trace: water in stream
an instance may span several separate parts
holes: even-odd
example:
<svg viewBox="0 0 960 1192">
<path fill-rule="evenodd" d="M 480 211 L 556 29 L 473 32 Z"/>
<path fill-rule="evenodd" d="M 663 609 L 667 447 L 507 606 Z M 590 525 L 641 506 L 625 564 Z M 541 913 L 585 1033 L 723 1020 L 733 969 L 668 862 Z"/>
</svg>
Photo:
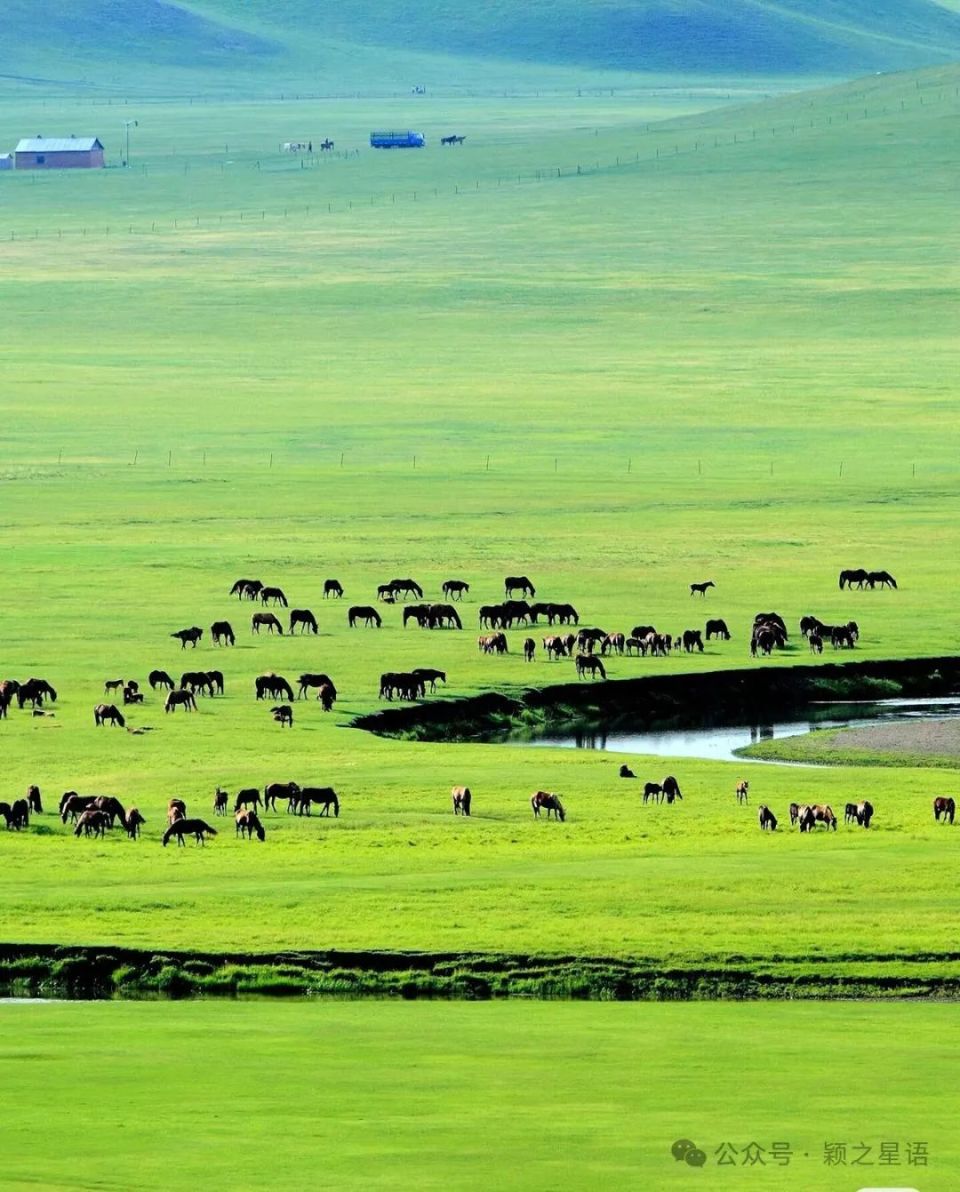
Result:
<svg viewBox="0 0 960 1192">
<path fill-rule="evenodd" d="M 805 718 L 775 722 L 650 731 L 574 731 L 526 740 L 524 744 L 539 747 L 562 747 L 657 756 L 701 758 L 711 760 L 737 760 L 735 750 L 760 741 L 803 734 L 817 729 L 855 727 L 903 720 L 960 718 L 960 697 L 925 699 L 894 699 L 865 703 L 812 703 Z"/>
</svg>

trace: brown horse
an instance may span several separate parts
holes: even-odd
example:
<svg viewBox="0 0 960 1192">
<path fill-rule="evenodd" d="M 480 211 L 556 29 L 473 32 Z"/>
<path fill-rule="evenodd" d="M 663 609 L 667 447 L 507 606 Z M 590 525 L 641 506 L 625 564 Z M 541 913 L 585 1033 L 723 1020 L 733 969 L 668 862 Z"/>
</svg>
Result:
<svg viewBox="0 0 960 1192">
<path fill-rule="evenodd" d="M 933 802 L 933 809 L 936 822 L 948 822 L 952 825 L 954 822 L 956 807 L 955 801 L 953 797 L 936 797 Z"/>
<path fill-rule="evenodd" d="M 799 827 L 801 832 L 809 832 L 813 830 L 817 823 L 823 823 L 828 830 L 837 830 L 837 818 L 829 805 L 809 805 L 799 809 Z"/>
<path fill-rule="evenodd" d="M 93 805 L 98 796 L 88 795 L 82 796 L 73 791 L 64 793 L 61 799 L 59 811 L 62 823 L 67 823 L 68 819 L 75 821 L 79 815 Z"/>
<path fill-rule="evenodd" d="M 288 802 L 288 812 L 291 804 L 300 794 L 301 788 L 295 781 L 286 783 L 276 783 L 268 784 L 264 790 L 264 810 L 276 809 L 276 798 L 286 798 Z"/>
<path fill-rule="evenodd" d="M 196 701 L 193 691 L 182 689 L 169 691 L 164 704 L 165 713 L 169 713 L 175 710 L 178 706 L 182 706 L 186 711 L 196 711 L 197 707 Z"/>
<path fill-rule="evenodd" d="M 114 726 L 125 727 L 125 718 L 115 705 L 99 704 L 94 707 L 94 718 L 96 726 L 101 726 L 109 722 Z"/>
<path fill-rule="evenodd" d="M 462 786 L 454 786 L 451 792 L 454 814 L 469 817 L 471 814 L 471 808 L 472 796 L 470 788 Z"/>
<path fill-rule="evenodd" d="M 738 803 L 748 803 L 748 798 L 749 780 L 738 780 L 735 788 L 736 798 Z"/>
<path fill-rule="evenodd" d="M 562 822 L 565 820 L 565 811 L 558 795 L 549 792 L 537 791 L 531 797 L 530 801 L 533 812 L 535 818 L 539 818 L 542 811 L 546 811 L 546 818 L 549 819 L 552 811 L 554 818 Z"/>
<path fill-rule="evenodd" d="M 141 825 L 146 823 L 145 819 L 136 807 L 132 807 L 128 810 L 124 826 L 130 840 L 139 838 Z"/>
<path fill-rule="evenodd" d="M 205 836 L 216 836 L 218 831 L 201 819 L 189 819 L 184 818 L 173 821 L 163 835 L 162 843 L 165 848 L 171 839 L 176 838 L 179 846 L 185 846 L 185 836 L 194 836 L 198 844 L 205 845 Z"/>
<path fill-rule="evenodd" d="M 585 674 L 589 674 L 591 678 L 595 677 L 598 671 L 601 679 L 606 679 L 607 677 L 603 663 L 599 657 L 592 655 L 587 655 L 581 654 L 576 656 L 576 671 L 579 678 L 583 678 Z"/>
<path fill-rule="evenodd" d="M 186 819 L 186 802 L 179 798 L 175 797 L 168 800 L 167 815 L 168 823 L 172 823 L 179 819 Z"/>
<path fill-rule="evenodd" d="M 288 602 L 283 590 L 278 587 L 264 587 L 260 590 L 259 597 L 261 603 L 265 605 L 272 601 L 275 605 L 288 606 Z"/>
<path fill-rule="evenodd" d="M 110 825 L 109 816 L 104 812 L 95 808 L 89 808 L 82 813 L 77 820 L 74 830 L 74 834 L 77 838 L 83 835 L 104 838 L 107 829 Z"/>
<path fill-rule="evenodd" d="M 228 801 L 229 797 L 228 792 L 218 786 L 215 792 L 213 807 L 214 813 L 218 815 L 226 815 L 228 810 Z"/>
<path fill-rule="evenodd" d="M 265 830 L 255 810 L 245 809 L 237 812 L 235 816 L 235 834 L 246 837 L 252 841 L 254 833 L 261 842 L 265 840 Z"/>
<path fill-rule="evenodd" d="M 259 635 L 261 627 L 267 627 L 270 634 L 275 632 L 282 636 L 283 630 L 281 623 L 273 613 L 258 612 L 251 617 L 251 626 L 252 632 Z"/>
</svg>

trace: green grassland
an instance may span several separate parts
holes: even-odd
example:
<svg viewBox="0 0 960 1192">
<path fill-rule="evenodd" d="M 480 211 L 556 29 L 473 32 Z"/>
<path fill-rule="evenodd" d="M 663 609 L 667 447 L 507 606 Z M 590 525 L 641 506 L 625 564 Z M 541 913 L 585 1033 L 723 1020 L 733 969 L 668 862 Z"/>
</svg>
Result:
<svg viewBox="0 0 960 1192">
<path fill-rule="evenodd" d="M 670 99 L 658 125 L 652 99 L 432 106 L 432 130 L 466 130 L 466 146 L 405 156 L 366 152 L 303 169 L 274 152 L 277 143 L 311 128 L 340 137 L 323 107 L 158 107 L 136 132 L 141 170 L 0 179 L 4 222 L 24 234 L 3 244 L 2 534 L 10 582 L 0 620 L 4 674 L 45 674 L 62 693 L 51 718 L 16 712 L 0 725 L 6 799 L 38 781 L 49 807 L 27 834 L 3 834 L 0 940 L 216 949 L 413 948 L 647 956 L 663 962 L 746 956 L 792 970 L 814 964 L 839 973 L 952 973 L 955 952 L 954 835 L 929 815 L 944 774 L 638 761 L 650 777 L 676 772 L 686 797 L 677 808 L 640 808 L 609 758 L 478 744 L 421 745 L 375 738 L 347 726 L 375 706 L 380 671 L 439 665 L 455 695 L 571 680 L 571 664 L 522 661 L 479 657 L 473 635 L 477 605 L 498 597 L 503 575 L 526 570 L 544 598 L 574 601 L 587 622 L 625 631 L 642 619 L 671 632 L 724 615 L 736 637 L 691 659 L 614 660 L 610 677 L 808 661 L 800 640 L 775 659 L 750 664 L 747 627 L 758 609 L 860 621 L 859 658 L 952 654 L 958 647 L 953 560 L 958 548 L 955 431 L 956 68 L 946 68 L 693 115 L 689 98 Z M 289 778 L 337 786 L 344 810 L 334 822 L 268 816 L 266 845 L 234 842 L 231 826 L 205 849 L 159 849 L 163 807 L 172 794 L 205 811 L 217 782 L 231 789 Z M 472 581 L 463 634 L 403 631 L 395 608 L 381 631 L 346 630 L 346 605 L 371 601 L 377 583 L 409 573 L 435 594 L 451 574 Z M 165 716 L 156 697 L 129 718 L 143 736 L 92 726 L 104 679 L 220 666 L 228 692 L 193 715 Z M 731 793 L 738 776 L 783 817 L 788 802 L 870 796 L 877 808 L 876 831 L 764 838 Z M 112 791 L 147 814 L 145 840 L 76 841 L 50 813 L 61 790 Z M 246 573 L 283 585 L 293 604 L 319 613 L 318 639 L 254 639 L 228 587 Z M 342 693 L 333 715 L 305 705 L 288 733 L 252 698 L 254 674 L 327 670 Z M 238 647 L 180 652 L 171 630 L 233 617 Z M 838 593 L 839 568 L 885 566 L 901 580 L 899 592 Z M 23 104 L 3 126 L 64 127 L 77 109 Z M 564 794 L 567 824 L 534 822 L 526 800 L 537 787 Z M 455 822 L 447 804 L 453 782 L 474 788 L 476 817 Z M 375 109 L 361 103 L 341 116 L 348 142 L 360 143 Z M 320 600 L 322 579 L 337 575 L 348 590 L 343 606 Z M 404 125 L 415 118 L 404 100 L 375 122 Z M 686 585 L 710 576 L 719 587 L 694 605 Z"/>
<path fill-rule="evenodd" d="M 5 1130 L 4 1188 L 25 1188 L 260 1189 L 284 1184 L 315 1188 L 475 1188 L 490 1177 L 502 1188 L 728 1188 L 773 1192 L 845 1192 L 867 1181 L 945 1192 L 954 1186 L 959 1149 L 948 1124 L 954 1104 L 948 1092 L 958 1056 L 948 1006 L 728 1006 L 533 1004 L 261 1004 L 90 1004 L 5 1006 L 0 1017 L 0 1104 Z M 674 1160 L 670 1148 L 680 1137 L 696 1142 L 708 1159 L 699 1171 Z M 100 1128 L 66 1128 L 93 1099 Z M 825 1143 L 847 1143 L 845 1166 L 824 1165 Z M 750 1142 L 767 1149 L 766 1164 L 743 1167 L 743 1151 Z M 926 1141 L 928 1165 L 907 1166 L 907 1144 Z M 879 1166 L 882 1142 L 898 1143 L 899 1166 Z M 793 1154 L 784 1167 L 769 1156 L 773 1142 L 786 1142 Z M 719 1165 L 722 1144 L 737 1148 L 732 1167 Z M 873 1166 L 850 1166 L 858 1156 Z"/>
<path fill-rule="evenodd" d="M 379 0 L 349 0 L 334 7 L 297 0 L 124 0 L 122 12 L 109 0 L 6 0 L 4 8 L 6 55 L 0 89 L 16 92 L 32 90 L 39 95 L 215 95 L 408 93 L 415 83 L 446 92 L 590 86 L 630 86 L 640 72 L 675 77 L 835 77 L 948 62 L 960 46 L 960 17 L 935 0 L 898 0 L 897 4 L 847 0 L 679 0 L 667 5 L 653 0 L 532 0 L 520 6 L 499 0 L 472 6 L 460 0 L 425 0 L 402 7 Z"/>
</svg>

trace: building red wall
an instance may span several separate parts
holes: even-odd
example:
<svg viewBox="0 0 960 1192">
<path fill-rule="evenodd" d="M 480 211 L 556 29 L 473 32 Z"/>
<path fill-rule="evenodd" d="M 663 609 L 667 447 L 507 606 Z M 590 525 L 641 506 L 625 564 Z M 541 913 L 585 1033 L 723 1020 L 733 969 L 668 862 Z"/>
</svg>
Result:
<svg viewBox="0 0 960 1192">
<path fill-rule="evenodd" d="M 104 166 L 104 150 L 94 149 L 89 151 L 78 151 L 48 152 L 44 154 L 29 152 L 16 152 L 15 157 L 15 169 L 50 169 L 95 168 Z M 37 160 L 38 156 L 45 159 L 42 163 Z"/>
</svg>

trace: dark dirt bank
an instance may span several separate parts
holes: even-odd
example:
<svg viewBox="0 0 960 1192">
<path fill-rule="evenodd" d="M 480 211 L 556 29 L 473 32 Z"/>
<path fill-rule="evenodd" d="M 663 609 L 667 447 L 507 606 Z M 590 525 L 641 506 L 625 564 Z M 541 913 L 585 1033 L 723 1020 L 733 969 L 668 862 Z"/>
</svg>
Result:
<svg viewBox="0 0 960 1192">
<path fill-rule="evenodd" d="M 572 683 L 524 691 L 518 697 L 492 692 L 469 698 L 430 701 L 409 706 L 388 708 L 356 719 L 352 726 L 379 734 L 426 741 L 498 739 L 544 729 L 616 730 L 643 727 L 655 730 L 741 723 L 752 718 L 788 718 L 816 701 L 875 700 L 904 696 L 931 697 L 950 695 L 960 689 L 960 657 L 938 657 L 925 659 L 831 663 L 657 676 L 606 682 Z"/>
<path fill-rule="evenodd" d="M 908 956 L 845 956 L 823 959 L 716 957 L 683 964 L 648 958 L 631 959 L 503 954 L 327 951 L 268 955 L 164 952 L 95 946 L 0 945 L 0 997 L 115 998 L 278 996 L 390 997 L 482 1000 L 498 998 L 551 998 L 597 1000 L 661 1000 L 880 998 L 960 998 L 960 975 L 943 976 L 948 968 L 956 974 L 960 953 Z"/>
</svg>

